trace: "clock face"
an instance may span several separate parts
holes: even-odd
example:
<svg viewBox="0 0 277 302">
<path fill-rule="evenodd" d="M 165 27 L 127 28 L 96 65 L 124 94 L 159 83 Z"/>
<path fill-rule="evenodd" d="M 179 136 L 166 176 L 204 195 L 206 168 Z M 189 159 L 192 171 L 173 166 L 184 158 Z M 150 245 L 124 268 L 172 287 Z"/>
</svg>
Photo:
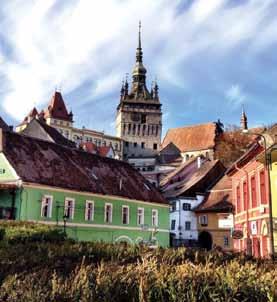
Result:
<svg viewBox="0 0 277 302">
<path fill-rule="evenodd" d="M 131 120 L 135 122 L 139 122 L 140 120 L 140 114 L 138 113 L 132 113 L 131 116 Z"/>
</svg>

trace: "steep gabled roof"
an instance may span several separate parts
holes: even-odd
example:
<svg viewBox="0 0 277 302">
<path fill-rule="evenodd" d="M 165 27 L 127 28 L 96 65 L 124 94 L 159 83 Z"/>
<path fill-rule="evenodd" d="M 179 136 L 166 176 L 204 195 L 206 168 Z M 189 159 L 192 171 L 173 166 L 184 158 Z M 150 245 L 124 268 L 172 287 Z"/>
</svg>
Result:
<svg viewBox="0 0 277 302">
<path fill-rule="evenodd" d="M 198 207 L 193 210 L 196 212 L 210 212 L 231 213 L 233 209 L 232 200 L 232 183 L 231 178 L 230 178 L 226 175 L 224 175 L 207 193 L 207 194 L 204 200 Z"/>
<path fill-rule="evenodd" d="M 28 114 L 29 115 L 26 115 L 24 119 L 19 125 L 23 125 L 28 123 L 31 120 L 37 117 L 38 113 L 37 109 L 36 108 L 35 106 Z"/>
<path fill-rule="evenodd" d="M 152 184 L 147 181 L 144 177 L 127 163 L 109 158 L 99 156 L 77 149 L 65 147 L 61 145 L 11 132 L 3 131 L 3 152 L 7 159 L 23 182 L 32 183 L 62 188 L 72 190 L 81 191 L 113 196 L 123 197 L 137 200 L 161 203 L 167 203 L 162 196 Z"/>
<path fill-rule="evenodd" d="M 168 130 L 163 140 L 162 147 L 166 147 L 168 144 L 173 143 L 179 148 L 181 152 L 187 152 L 191 151 L 211 149 L 215 147 L 215 141 L 217 133 L 217 127 L 216 123 L 208 123 L 202 124 L 189 126 L 178 128 L 172 128 Z"/>
<path fill-rule="evenodd" d="M 178 180 L 173 182 L 170 186 L 166 186 L 162 187 L 162 191 L 165 198 L 175 198 L 179 196 L 185 196 L 194 197 L 198 193 L 205 193 L 224 173 L 226 169 L 223 165 L 219 160 L 215 160 L 211 161 L 208 161 L 203 162 L 200 168 L 195 168 L 191 169 L 188 164 L 188 166 L 186 166 L 189 171 Z M 176 177 L 178 174 L 174 176 Z"/>
<path fill-rule="evenodd" d="M 67 139 L 56 129 L 50 126 L 43 121 L 38 119 L 33 119 L 26 127 L 21 133 L 28 136 L 35 138 L 41 139 L 52 142 L 69 147 L 74 148 L 76 147 L 75 143 Z"/>
<path fill-rule="evenodd" d="M 61 93 L 57 91 L 55 91 L 55 92 L 51 99 L 47 109 L 45 110 L 44 115 L 45 118 L 50 117 L 63 120 L 72 122 L 73 117 L 72 113 L 68 113 L 66 106 Z"/>
</svg>

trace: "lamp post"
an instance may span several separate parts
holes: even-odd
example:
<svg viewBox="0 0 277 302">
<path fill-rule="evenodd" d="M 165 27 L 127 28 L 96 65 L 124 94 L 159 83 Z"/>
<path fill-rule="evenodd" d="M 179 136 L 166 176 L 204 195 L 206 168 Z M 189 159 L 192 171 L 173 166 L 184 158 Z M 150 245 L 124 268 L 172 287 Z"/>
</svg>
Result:
<svg viewBox="0 0 277 302">
<path fill-rule="evenodd" d="M 264 149 L 265 167 L 267 172 L 267 176 L 268 190 L 269 195 L 268 199 L 269 203 L 269 216 L 270 242 L 270 255 L 273 259 L 274 257 L 274 244 L 273 225 L 272 205 L 271 185 L 270 171 L 270 167 L 268 158 L 266 141 L 266 137 L 262 134 L 258 133 L 254 133 L 250 132 L 250 134 L 248 129 L 244 129 L 242 132 L 243 134 L 254 135 L 255 135 L 263 139 L 264 143 Z"/>
</svg>

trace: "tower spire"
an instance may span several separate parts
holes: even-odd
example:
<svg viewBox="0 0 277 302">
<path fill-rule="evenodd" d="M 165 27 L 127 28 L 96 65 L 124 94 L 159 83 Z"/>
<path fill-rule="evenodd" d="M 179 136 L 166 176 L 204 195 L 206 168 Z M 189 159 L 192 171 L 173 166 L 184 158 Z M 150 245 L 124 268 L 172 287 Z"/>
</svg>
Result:
<svg viewBox="0 0 277 302">
<path fill-rule="evenodd" d="M 136 62 L 138 63 L 142 63 L 143 54 L 142 50 L 141 41 L 141 21 L 139 21 L 139 25 L 138 38 L 138 46 L 136 52 Z"/>
<path fill-rule="evenodd" d="M 248 125 L 247 116 L 245 112 L 244 105 L 242 105 L 242 111 L 240 123 L 241 124 L 241 128 L 242 130 L 246 130 L 248 129 Z"/>
</svg>

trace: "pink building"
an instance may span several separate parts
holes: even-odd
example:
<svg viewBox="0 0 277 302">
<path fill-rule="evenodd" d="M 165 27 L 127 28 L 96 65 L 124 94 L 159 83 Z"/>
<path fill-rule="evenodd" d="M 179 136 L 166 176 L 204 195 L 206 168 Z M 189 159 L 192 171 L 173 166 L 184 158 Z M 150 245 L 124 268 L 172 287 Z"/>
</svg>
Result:
<svg viewBox="0 0 277 302">
<path fill-rule="evenodd" d="M 263 163 L 262 163 L 257 160 L 257 156 L 263 156 L 264 149 L 259 143 L 255 142 L 245 154 L 235 162 L 227 172 L 227 173 L 232 179 L 232 189 L 233 203 L 235 208 L 234 225 L 234 250 L 245 252 L 256 257 L 268 257 L 270 249 L 269 228 L 269 195 L 267 177 L 267 172 Z"/>
</svg>

